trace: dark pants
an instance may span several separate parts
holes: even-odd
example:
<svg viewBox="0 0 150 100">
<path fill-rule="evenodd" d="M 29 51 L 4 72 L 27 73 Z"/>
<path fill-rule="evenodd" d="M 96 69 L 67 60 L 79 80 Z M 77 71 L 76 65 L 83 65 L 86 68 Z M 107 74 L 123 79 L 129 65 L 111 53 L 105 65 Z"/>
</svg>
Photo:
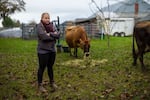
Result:
<svg viewBox="0 0 150 100">
<path fill-rule="evenodd" d="M 43 75 L 45 68 L 47 67 L 48 74 L 50 81 L 50 83 L 54 82 L 53 73 L 53 65 L 55 61 L 56 53 L 54 52 L 50 52 L 52 53 L 42 54 L 38 54 L 39 65 L 38 74 L 37 72 L 38 78 L 38 84 L 41 84 L 42 83 Z"/>
</svg>

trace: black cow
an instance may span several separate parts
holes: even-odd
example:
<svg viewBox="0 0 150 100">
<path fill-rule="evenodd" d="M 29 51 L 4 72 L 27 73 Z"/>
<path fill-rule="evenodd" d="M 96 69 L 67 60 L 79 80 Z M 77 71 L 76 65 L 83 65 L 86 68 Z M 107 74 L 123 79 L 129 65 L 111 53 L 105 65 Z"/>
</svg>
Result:
<svg viewBox="0 0 150 100">
<path fill-rule="evenodd" d="M 140 22 L 136 24 L 135 24 L 133 36 L 133 46 L 132 50 L 133 54 L 133 58 L 134 60 L 133 65 L 136 65 L 138 56 L 141 64 L 142 71 L 143 70 L 145 70 L 145 66 L 143 60 L 143 54 L 147 53 L 145 52 L 150 52 L 150 21 L 142 21 L 144 22 Z M 134 37 L 136 39 L 137 49 L 137 51 L 135 51 L 134 41 Z"/>
</svg>

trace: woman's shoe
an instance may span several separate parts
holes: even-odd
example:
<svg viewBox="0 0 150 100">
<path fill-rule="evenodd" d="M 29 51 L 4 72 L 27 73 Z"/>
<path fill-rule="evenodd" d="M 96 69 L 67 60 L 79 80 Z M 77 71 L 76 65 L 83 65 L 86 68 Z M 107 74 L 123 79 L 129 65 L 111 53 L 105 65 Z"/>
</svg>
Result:
<svg viewBox="0 0 150 100">
<path fill-rule="evenodd" d="M 52 83 L 50 84 L 51 90 L 53 93 L 58 87 L 55 83 Z"/>
<path fill-rule="evenodd" d="M 43 86 L 41 83 L 38 87 L 39 91 L 42 92 L 47 92 L 47 91 Z"/>
</svg>

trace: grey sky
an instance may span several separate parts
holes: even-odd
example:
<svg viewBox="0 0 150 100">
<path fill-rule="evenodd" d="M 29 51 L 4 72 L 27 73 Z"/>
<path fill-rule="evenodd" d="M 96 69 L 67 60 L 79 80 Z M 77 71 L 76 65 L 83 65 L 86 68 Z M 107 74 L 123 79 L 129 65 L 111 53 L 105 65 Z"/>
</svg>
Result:
<svg viewBox="0 0 150 100">
<path fill-rule="evenodd" d="M 26 3 L 26 11 L 20 12 L 12 15 L 10 16 L 14 19 L 20 20 L 22 22 L 27 23 L 34 20 L 34 21 L 39 22 L 40 20 L 41 13 L 46 12 L 50 13 L 51 17 L 51 20 L 53 20 L 57 18 L 57 16 L 60 16 L 60 21 L 62 22 L 66 20 L 73 20 L 77 18 L 86 18 L 92 15 L 92 11 L 90 9 L 89 5 L 91 2 L 91 0 L 24 0 Z M 103 7 L 107 5 L 106 0 L 95 0 L 100 7 Z M 94 5 L 91 5 L 91 7 L 94 11 L 96 9 Z M 112 4 L 112 1 L 111 2 Z"/>
<path fill-rule="evenodd" d="M 50 13 L 51 17 L 51 20 L 55 20 L 57 17 L 58 15 L 60 18 L 60 22 L 63 22 L 67 20 L 73 20 L 77 18 L 86 18 L 92 15 L 94 13 L 90 10 L 96 11 L 97 10 L 94 4 L 91 4 L 91 0 L 24 0 L 26 3 L 25 7 L 26 11 L 19 12 L 15 12 L 17 13 L 11 15 L 12 20 L 13 19 L 20 20 L 21 23 L 28 23 L 32 21 L 34 21 L 38 23 L 40 20 L 41 13 L 46 12 Z M 108 5 L 107 2 L 107 0 L 94 0 L 98 5 L 101 8 Z M 123 0 L 109 0 L 110 5 L 111 4 L 116 3 Z M 125 1 L 127 0 L 124 0 Z"/>
</svg>

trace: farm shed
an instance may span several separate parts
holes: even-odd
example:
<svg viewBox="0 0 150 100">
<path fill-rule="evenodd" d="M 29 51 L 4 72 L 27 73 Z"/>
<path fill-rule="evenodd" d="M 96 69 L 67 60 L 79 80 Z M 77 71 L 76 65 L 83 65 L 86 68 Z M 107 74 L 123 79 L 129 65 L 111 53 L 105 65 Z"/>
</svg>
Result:
<svg viewBox="0 0 150 100">
<path fill-rule="evenodd" d="M 95 37 L 99 36 L 100 30 L 97 26 L 97 21 L 96 17 L 90 17 L 88 18 L 80 19 L 76 19 L 75 22 L 76 25 L 79 25 L 84 26 L 87 32 L 90 37 Z"/>
<path fill-rule="evenodd" d="M 110 5 L 109 7 L 105 7 L 101 9 L 104 13 L 108 15 L 109 12 L 110 16 L 110 19 L 114 19 L 114 17 L 116 18 L 115 19 L 123 18 L 123 19 L 127 18 L 128 19 L 134 19 L 135 15 L 135 4 L 138 4 L 138 14 L 137 12 L 138 21 L 145 20 L 149 20 L 150 18 L 149 13 L 150 15 L 150 4 L 143 0 L 127 0 L 114 4 Z M 95 12 L 94 14 L 87 18 L 78 18 L 74 20 L 76 21 L 67 21 L 62 24 L 61 25 L 61 29 L 62 31 L 60 32 L 64 33 L 64 30 L 66 26 L 71 25 L 80 25 L 84 26 L 87 32 L 90 37 L 95 37 L 99 36 L 98 37 L 103 33 L 103 28 L 98 25 L 102 23 L 98 23 L 97 14 L 98 13 L 100 12 Z M 105 16 L 105 20 L 109 20 L 108 16 L 104 15 Z M 115 15 L 115 16 L 112 17 L 112 14 Z"/>
<path fill-rule="evenodd" d="M 136 17 L 141 18 L 147 16 L 149 13 L 150 15 L 150 4 L 147 2 L 143 0 L 125 0 L 123 1 L 122 1 L 118 3 L 113 4 L 108 7 L 106 7 L 102 8 L 102 11 L 105 12 L 112 12 L 116 13 L 119 17 L 126 18 L 134 18 L 136 13 L 137 14 L 139 15 Z M 135 6 L 138 5 L 138 6 L 136 9 Z"/>
<path fill-rule="evenodd" d="M 60 24 L 60 28 L 61 38 L 64 39 L 65 35 L 65 29 L 67 26 L 71 26 L 74 25 L 74 21 L 66 21 Z"/>
<path fill-rule="evenodd" d="M 60 30 L 63 36 L 61 37 L 64 37 L 65 33 L 65 29 L 67 26 L 78 25 L 83 26 L 85 29 L 89 37 L 98 37 L 99 29 L 97 27 L 97 22 L 95 21 L 97 21 L 95 17 L 91 18 L 85 18 L 75 19 L 75 21 L 67 21 L 63 22 L 60 26 Z"/>
<path fill-rule="evenodd" d="M 150 21 L 150 14 L 147 15 L 147 16 L 140 18 L 136 19 L 139 21 Z"/>
<path fill-rule="evenodd" d="M 105 20 L 108 21 L 108 25 L 110 25 L 110 33 L 107 34 L 115 35 L 113 34 L 117 33 L 116 36 L 127 36 L 132 34 L 133 29 L 130 28 L 133 28 L 134 24 L 135 21 L 137 22 L 143 20 L 150 20 L 150 4 L 149 4 L 146 2 L 142 0 L 125 0 L 127 1 L 118 2 L 120 3 L 113 4 L 108 7 L 106 7 L 102 8 L 103 14 L 104 12 Z M 96 20 L 96 18 L 99 12 L 96 12 L 90 16 Z M 111 14 L 110 15 L 110 22 L 108 17 L 107 15 L 108 15 L 107 13 Z M 104 29 L 100 27 L 99 27 L 100 29 L 98 30 L 102 31 Z M 138 20 L 136 20 L 134 21 L 135 15 Z M 113 13 L 115 16 L 114 18 L 112 15 Z M 129 23 L 129 26 L 125 25 L 128 23 Z M 112 24 L 116 25 L 112 27 Z M 122 33 L 124 34 L 119 34 Z M 97 20 L 99 20 L 98 18 Z M 123 27 L 125 28 L 122 28 Z M 119 30 L 120 29 L 122 30 Z"/>
</svg>

